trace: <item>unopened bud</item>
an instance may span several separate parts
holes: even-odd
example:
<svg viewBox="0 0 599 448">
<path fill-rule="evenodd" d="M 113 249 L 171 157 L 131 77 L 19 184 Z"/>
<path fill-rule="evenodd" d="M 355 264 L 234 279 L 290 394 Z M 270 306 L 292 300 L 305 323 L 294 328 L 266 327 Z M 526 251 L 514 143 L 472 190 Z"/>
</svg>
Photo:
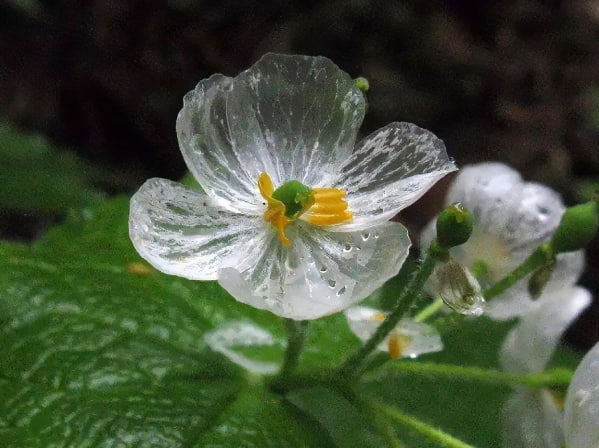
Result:
<svg viewBox="0 0 599 448">
<path fill-rule="evenodd" d="M 594 237 L 599 226 L 599 217 L 598 204 L 594 200 L 586 203 L 574 206 L 567 209 L 561 219 L 560 223 L 553 236 L 551 242 L 553 247 L 557 253 L 574 251 L 585 248 Z"/>
<path fill-rule="evenodd" d="M 436 222 L 437 240 L 440 246 L 446 249 L 463 244 L 470 238 L 473 228 L 473 215 L 467 210 L 459 202 L 449 206 L 439 214 Z"/>
<path fill-rule="evenodd" d="M 438 264 L 430 278 L 430 282 L 434 292 L 437 295 L 442 299 L 444 303 L 455 311 L 461 314 L 479 316 L 483 313 L 484 299 L 480 285 L 468 269 L 453 260 L 452 260 Z"/>
<path fill-rule="evenodd" d="M 357 88 L 364 94 L 368 93 L 369 87 L 369 82 L 366 78 L 362 77 L 359 77 L 353 80 Z"/>
</svg>

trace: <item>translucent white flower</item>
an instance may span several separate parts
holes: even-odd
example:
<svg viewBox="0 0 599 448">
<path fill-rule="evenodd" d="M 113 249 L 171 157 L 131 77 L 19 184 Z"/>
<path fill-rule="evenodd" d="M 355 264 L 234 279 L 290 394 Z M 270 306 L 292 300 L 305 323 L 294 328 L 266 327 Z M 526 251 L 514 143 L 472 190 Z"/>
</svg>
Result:
<svg viewBox="0 0 599 448">
<path fill-rule="evenodd" d="M 563 333 L 572 322 L 589 304 L 591 300 L 590 292 L 582 288 L 573 287 L 556 292 L 547 291 L 519 321 L 517 325 L 508 333 L 500 352 L 500 364 L 504 370 L 515 373 L 531 373 L 543 371 L 552 356 Z M 534 390 L 526 388 L 517 388 L 504 407 L 502 436 L 504 448 L 562 448 L 564 443 L 563 422 L 563 413 L 559 399 L 546 389 Z"/>
<path fill-rule="evenodd" d="M 450 253 L 455 260 L 472 271 L 484 287 L 499 280 L 520 264 L 543 242 L 549 239 L 557 227 L 565 208 L 558 194 L 549 188 L 533 182 L 524 182 L 516 171 L 501 163 L 491 162 L 465 166 L 457 175 L 446 197 L 447 205 L 459 202 L 474 215 L 474 230 L 469 240 L 465 244 L 451 248 Z M 533 303 L 527 289 L 528 278 L 525 278 L 512 288 L 487 303 L 485 307 L 485 314 L 494 319 L 508 319 L 526 313 Z M 571 286 L 575 284 L 583 268 L 584 254 L 580 251 L 558 255 L 556 265 L 550 280 L 546 287 L 548 290 Z M 422 247 L 428 247 L 435 235 L 435 225 L 434 221 L 427 226 L 421 237 Z"/>
<path fill-rule="evenodd" d="M 567 392 L 565 403 L 565 421 L 564 425 L 567 448 L 582 448 L 599 447 L 599 342 L 585 356 L 576 371 Z"/>
<path fill-rule="evenodd" d="M 387 220 L 417 199 L 440 178 L 455 169 L 441 141 L 427 131 L 407 123 L 392 123 L 353 146 L 365 111 L 365 98 L 350 77 L 326 58 L 269 54 L 235 78 L 215 74 L 186 95 L 176 123 L 179 142 L 186 164 L 203 189 L 201 193 L 164 179 L 149 179 L 131 199 L 130 236 L 138 252 L 158 270 L 196 280 L 217 280 L 237 300 L 288 318 L 309 320 L 341 310 L 369 295 L 397 272 L 407 255 L 410 244 L 405 227 Z"/>
<path fill-rule="evenodd" d="M 395 359 L 402 357 L 415 358 L 422 354 L 441 351 L 443 347 L 442 341 L 436 329 L 429 325 L 405 318 L 399 321 L 395 328 L 377 348 L 382 351 L 389 352 L 390 356 Z M 376 309 L 360 306 L 355 306 L 346 310 L 345 314 L 351 331 L 365 343 L 376 331 L 387 315 Z"/>
</svg>

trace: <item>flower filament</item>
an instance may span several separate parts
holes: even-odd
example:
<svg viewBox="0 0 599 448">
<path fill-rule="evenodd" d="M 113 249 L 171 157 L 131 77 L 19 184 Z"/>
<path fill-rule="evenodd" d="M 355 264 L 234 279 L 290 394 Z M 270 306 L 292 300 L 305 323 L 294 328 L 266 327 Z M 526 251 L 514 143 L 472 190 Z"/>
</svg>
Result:
<svg viewBox="0 0 599 448">
<path fill-rule="evenodd" d="M 296 180 L 287 181 L 276 189 L 268 173 L 261 173 L 258 179 L 258 187 L 262 196 L 266 201 L 267 207 L 263 215 L 264 220 L 275 227 L 279 240 L 283 246 L 290 247 L 292 243 L 285 234 L 285 229 L 293 222 L 301 218 L 313 225 L 320 226 L 333 225 L 351 221 L 354 215 L 348 210 L 348 204 L 345 200 L 345 191 L 337 188 L 311 188 Z"/>
</svg>

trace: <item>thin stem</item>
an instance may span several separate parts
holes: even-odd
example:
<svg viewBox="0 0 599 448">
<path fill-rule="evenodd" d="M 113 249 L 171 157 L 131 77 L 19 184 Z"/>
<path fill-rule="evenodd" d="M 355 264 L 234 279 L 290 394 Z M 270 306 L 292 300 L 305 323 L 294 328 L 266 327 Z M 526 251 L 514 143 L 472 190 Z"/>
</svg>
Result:
<svg viewBox="0 0 599 448">
<path fill-rule="evenodd" d="M 285 319 L 285 325 L 288 336 L 287 347 L 281 369 L 278 377 L 287 377 L 294 371 L 298 364 L 305 340 L 309 321 L 298 321 L 290 319 Z"/>
<path fill-rule="evenodd" d="M 559 387 L 567 387 L 572 379 L 573 372 L 567 369 L 559 368 L 543 372 L 524 374 L 505 372 L 498 370 L 467 366 L 469 367 L 448 364 L 444 364 L 425 362 L 416 362 L 405 361 L 387 364 L 387 369 L 392 369 L 397 372 L 424 375 L 434 377 L 441 377 L 471 381 L 475 381 L 513 386 L 526 386 L 532 388 Z"/>
<path fill-rule="evenodd" d="M 446 448 L 474 448 L 474 447 L 454 437 L 449 434 L 426 423 L 414 417 L 404 413 L 394 408 L 384 404 L 376 402 L 371 402 L 370 406 L 388 418 L 424 436 L 433 442 L 435 442 Z"/>
<path fill-rule="evenodd" d="M 437 261 L 440 258 L 438 245 L 434 241 L 425 258 L 417 270 L 415 274 L 401 292 L 394 309 L 389 313 L 385 319 L 368 341 L 351 355 L 347 359 L 343 365 L 339 369 L 340 374 L 344 376 L 354 376 L 360 373 L 358 368 L 364 360 L 383 340 L 395 327 L 400 319 L 405 315 L 421 293 L 425 282 L 431 274 Z"/>
<path fill-rule="evenodd" d="M 538 268 L 546 264 L 552 260 L 554 256 L 554 250 L 550 243 L 543 243 L 520 265 L 502 279 L 482 293 L 487 301 L 499 295 L 516 284 L 520 280 L 533 272 Z"/>
<path fill-rule="evenodd" d="M 423 309 L 415 316 L 414 321 L 420 323 L 425 322 L 436 313 L 441 310 L 444 305 L 443 299 L 437 299 Z"/>
</svg>

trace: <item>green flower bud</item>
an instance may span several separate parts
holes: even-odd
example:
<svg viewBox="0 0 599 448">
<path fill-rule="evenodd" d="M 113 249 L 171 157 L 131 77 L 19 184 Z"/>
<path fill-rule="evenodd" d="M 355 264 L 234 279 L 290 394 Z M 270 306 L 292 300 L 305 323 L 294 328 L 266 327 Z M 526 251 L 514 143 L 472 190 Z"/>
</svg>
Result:
<svg viewBox="0 0 599 448">
<path fill-rule="evenodd" d="M 562 217 L 560 223 L 551 240 L 552 245 L 557 253 L 574 251 L 585 248 L 596 234 L 599 226 L 599 215 L 598 204 L 594 200 L 586 203 L 578 205 L 568 208 Z"/>
<path fill-rule="evenodd" d="M 437 240 L 440 246 L 447 249 L 463 244 L 470 238 L 473 228 L 473 217 L 471 213 L 463 207 L 461 203 L 455 203 L 443 210 L 438 217 L 436 222 Z"/>
<path fill-rule="evenodd" d="M 369 87 L 369 83 L 367 79 L 363 77 L 359 77 L 353 80 L 357 88 L 364 94 L 368 93 Z"/>
</svg>

